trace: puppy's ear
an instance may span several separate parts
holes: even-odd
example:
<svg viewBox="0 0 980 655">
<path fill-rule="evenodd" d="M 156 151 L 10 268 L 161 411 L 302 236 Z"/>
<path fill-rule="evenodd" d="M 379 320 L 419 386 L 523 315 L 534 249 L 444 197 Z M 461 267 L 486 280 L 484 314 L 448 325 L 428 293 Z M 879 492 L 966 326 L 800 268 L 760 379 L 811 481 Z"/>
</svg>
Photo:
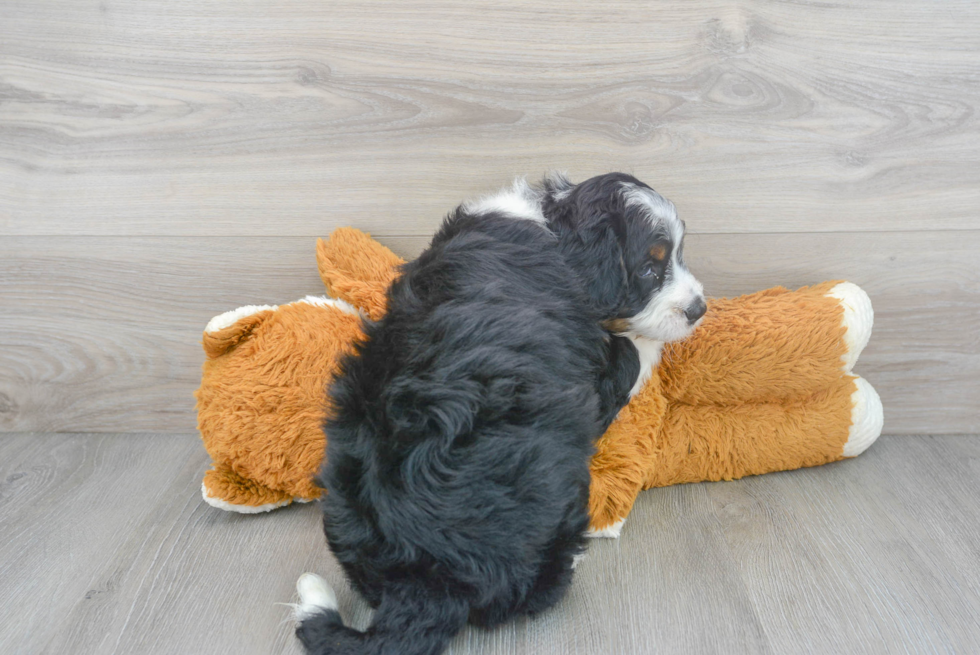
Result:
<svg viewBox="0 0 980 655">
<path fill-rule="evenodd" d="M 616 222 L 610 216 L 602 216 L 595 220 L 586 221 L 575 230 L 567 232 L 560 241 L 565 259 L 579 275 L 589 294 L 593 306 L 606 318 L 614 318 L 625 303 L 628 289 L 628 276 L 624 260 L 621 240 L 615 229 Z"/>
</svg>

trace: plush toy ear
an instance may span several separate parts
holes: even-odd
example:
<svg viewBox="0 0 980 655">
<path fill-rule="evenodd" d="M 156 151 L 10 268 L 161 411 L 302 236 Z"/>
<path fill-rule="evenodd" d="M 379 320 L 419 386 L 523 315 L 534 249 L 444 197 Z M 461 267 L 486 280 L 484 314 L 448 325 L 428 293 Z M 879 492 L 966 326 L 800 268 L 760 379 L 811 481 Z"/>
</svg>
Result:
<svg viewBox="0 0 980 655">
<path fill-rule="evenodd" d="M 228 352 L 248 337 L 257 326 L 276 310 L 276 306 L 264 305 L 260 306 L 245 306 L 222 314 L 211 319 L 205 329 L 202 340 L 202 344 L 208 359 L 214 359 Z"/>
<path fill-rule="evenodd" d="M 347 302 L 365 311 L 372 320 L 379 320 L 386 312 L 386 296 L 388 287 L 398 276 L 404 261 L 387 248 L 371 238 L 369 234 L 353 228 L 343 227 L 334 231 L 327 240 L 317 239 L 317 258 L 320 275 L 330 296 Z"/>
</svg>

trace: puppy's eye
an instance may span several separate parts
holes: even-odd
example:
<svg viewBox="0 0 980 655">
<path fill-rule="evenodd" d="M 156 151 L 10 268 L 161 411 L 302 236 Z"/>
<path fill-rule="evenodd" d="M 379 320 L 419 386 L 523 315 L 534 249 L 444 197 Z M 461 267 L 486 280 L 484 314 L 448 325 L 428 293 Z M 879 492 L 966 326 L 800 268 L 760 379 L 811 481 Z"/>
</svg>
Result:
<svg viewBox="0 0 980 655">
<path fill-rule="evenodd" d="M 638 275 L 642 278 L 654 277 L 656 280 L 659 276 L 654 268 L 653 263 L 648 263 L 639 271 Z"/>
</svg>

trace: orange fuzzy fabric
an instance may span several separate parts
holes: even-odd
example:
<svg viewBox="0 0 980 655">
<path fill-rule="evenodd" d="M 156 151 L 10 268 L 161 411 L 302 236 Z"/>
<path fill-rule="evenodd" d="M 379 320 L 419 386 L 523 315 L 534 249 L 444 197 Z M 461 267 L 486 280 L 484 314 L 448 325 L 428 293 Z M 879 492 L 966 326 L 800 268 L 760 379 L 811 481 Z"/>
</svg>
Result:
<svg viewBox="0 0 980 655">
<path fill-rule="evenodd" d="M 660 375 L 664 394 L 673 401 L 690 404 L 717 404 L 728 405 L 745 402 L 776 402 L 812 394 L 814 390 L 833 384 L 841 375 L 841 357 L 846 351 L 842 321 L 843 309 L 838 300 L 826 295 L 841 281 L 830 281 L 793 291 L 778 287 L 731 299 L 710 299 L 708 311 L 694 334 L 685 341 L 666 345 Z"/>
<path fill-rule="evenodd" d="M 317 259 L 320 276 L 330 296 L 341 299 L 365 311 L 372 320 L 379 320 L 386 311 L 386 290 L 398 275 L 398 268 L 405 262 L 381 244 L 371 239 L 369 235 L 353 228 L 339 228 L 333 232 L 328 240 L 317 239 Z"/>
<path fill-rule="evenodd" d="M 841 459 L 851 423 L 852 394 L 855 388 L 852 376 L 841 376 L 827 388 L 785 403 L 747 403 L 727 405 L 696 405 L 668 402 L 662 393 L 659 379 L 655 376 L 620 414 L 616 421 L 599 441 L 591 465 L 590 511 L 593 529 L 603 529 L 627 517 L 640 490 L 682 483 L 739 479 L 744 476 L 820 465 Z"/>
<path fill-rule="evenodd" d="M 818 465 L 841 459 L 851 423 L 853 377 L 843 374 L 841 357 L 846 351 L 842 321 L 843 309 L 838 300 L 826 295 L 838 282 L 832 281 L 794 291 L 779 287 L 731 299 L 711 299 L 703 322 L 689 339 L 665 346 L 658 372 L 632 400 L 598 443 L 593 462 L 590 507 L 593 528 L 603 529 L 626 517 L 640 490 L 686 482 L 730 480 L 757 474 Z"/>
<path fill-rule="evenodd" d="M 326 384 L 336 371 L 337 356 L 349 350 L 356 339 L 363 337 L 359 316 L 328 307 L 297 302 L 248 316 L 223 330 L 204 334 L 204 347 L 208 357 L 203 366 L 201 387 L 196 391 L 199 431 L 216 468 L 206 474 L 204 483 L 210 495 L 233 505 L 258 506 L 295 498 L 316 499 L 322 491 L 311 480 L 322 460 L 326 441 L 321 427 L 326 415 Z"/>
<path fill-rule="evenodd" d="M 593 528 L 602 529 L 626 518 L 641 489 L 686 482 L 734 479 L 748 475 L 817 465 L 841 459 L 850 426 L 854 378 L 843 373 L 840 360 L 845 351 L 841 304 L 825 294 L 835 285 L 834 281 L 794 291 L 777 288 L 737 298 L 710 300 L 706 317 L 691 339 L 665 347 L 660 367 L 598 442 L 591 466 L 592 477 L 590 507 Z M 240 319 L 235 325 L 204 336 L 207 359 L 198 398 L 199 428 L 215 467 L 204 479 L 208 495 L 233 505 L 256 506 L 317 497 L 321 491 L 311 481 L 324 455 L 325 439 L 321 427 L 327 410 L 325 388 L 335 372 L 336 357 L 362 336 L 358 317 L 332 308 L 295 303 Z M 318 269 L 330 295 L 355 305 L 374 320 L 384 315 L 386 288 L 397 276 L 402 260 L 359 230 L 343 227 L 317 245 Z"/>
</svg>

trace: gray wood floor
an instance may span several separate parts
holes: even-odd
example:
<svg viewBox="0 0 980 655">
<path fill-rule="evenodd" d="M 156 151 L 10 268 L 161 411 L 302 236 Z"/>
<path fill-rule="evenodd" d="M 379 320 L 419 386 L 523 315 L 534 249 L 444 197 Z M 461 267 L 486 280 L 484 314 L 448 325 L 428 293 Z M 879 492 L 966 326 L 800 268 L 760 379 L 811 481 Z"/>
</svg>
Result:
<svg viewBox="0 0 980 655">
<path fill-rule="evenodd" d="M 567 598 L 550 613 L 489 632 L 468 628 L 452 644 L 451 653 L 527 653 L 537 655 L 581 653 L 969 653 L 980 643 L 980 437 L 884 437 L 860 458 L 813 469 L 767 475 L 736 482 L 681 486 L 644 492 L 618 541 L 594 541 Z M 284 602 L 294 601 L 293 582 L 303 570 L 318 571 L 338 586 L 342 614 L 356 627 L 366 626 L 370 611 L 350 591 L 325 546 L 314 506 L 296 506 L 261 516 L 238 516 L 212 509 L 201 501 L 198 489 L 208 459 L 195 435 L 64 434 L 7 434 L 0 443 L 0 653 L 299 653 Z"/>
</svg>

